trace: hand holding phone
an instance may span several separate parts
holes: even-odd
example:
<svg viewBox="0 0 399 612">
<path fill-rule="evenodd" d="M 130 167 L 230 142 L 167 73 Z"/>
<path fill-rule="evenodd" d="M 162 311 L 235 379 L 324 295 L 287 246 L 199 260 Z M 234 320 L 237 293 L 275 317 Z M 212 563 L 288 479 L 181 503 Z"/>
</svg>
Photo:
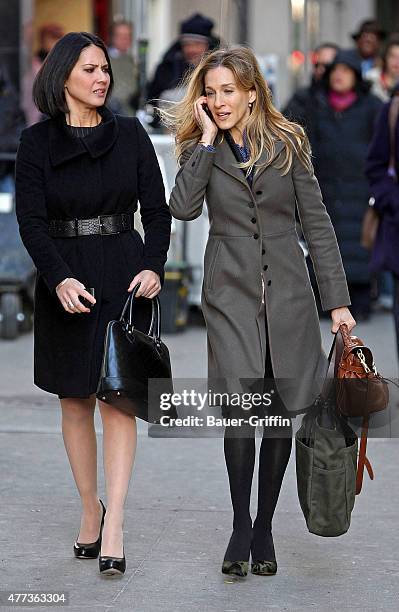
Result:
<svg viewBox="0 0 399 612">
<path fill-rule="evenodd" d="M 71 314 L 84 313 L 89 313 L 92 306 L 92 302 L 96 302 L 94 295 L 94 288 L 86 289 L 83 283 L 73 277 L 64 279 L 56 288 L 56 294 L 61 304 L 65 311 Z"/>
<path fill-rule="evenodd" d="M 213 144 L 218 131 L 218 128 L 207 105 L 207 99 L 204 95 L 198 98 L 194 104 L 194 117 L 202 132 L 202 140 L 206 139 L 210 143 L 208 144 Z"/>
<path fill-rule="evenodd" d="M 214 121 L 213 117 L 211 113 L 207 104 L 208 103 L 203 103 L 202 105 L 203 109 L 211 120 Z"/>
<path fill-rule="evenodd" d="M 79 298 L 79 299 L 85 307 L 90 308 L 92 308 L 94 305 L 86 298 L 80 295 Z M 95 296 L 95 291 L 93 287 L 85 287 L 85 290 L 92 295 L 93 299 Z"/>
</svg>

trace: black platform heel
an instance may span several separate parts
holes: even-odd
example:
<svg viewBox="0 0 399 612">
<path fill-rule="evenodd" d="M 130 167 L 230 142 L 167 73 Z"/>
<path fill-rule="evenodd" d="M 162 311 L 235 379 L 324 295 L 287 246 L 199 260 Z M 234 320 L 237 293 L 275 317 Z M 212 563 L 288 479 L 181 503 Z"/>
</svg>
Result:
<svg viewBox="0 0 399 612">
<path fill-rule="evenodd" d="M 99 556 L 99 570 L 102 575 L 114 575 L 118 574 L 121 575 L 125 573 L 126 565 L 126 560 L 124 550 L 123 546 L 123 558 L 108 556 Z"/>
<path fill-rule="evenodd" d="M 81 559 L 93 559 L 97 558 L 100 552 L 105 513 L 106 513 L 106 509 L 101 499 L 100 498 L 100 502 L 103 510 L 101 524 L 100 528 L 99 537 L 95 542 L 91 543 L 82 543 L 75 541 L 73 549 L 75 557 Z"/>
</svg>

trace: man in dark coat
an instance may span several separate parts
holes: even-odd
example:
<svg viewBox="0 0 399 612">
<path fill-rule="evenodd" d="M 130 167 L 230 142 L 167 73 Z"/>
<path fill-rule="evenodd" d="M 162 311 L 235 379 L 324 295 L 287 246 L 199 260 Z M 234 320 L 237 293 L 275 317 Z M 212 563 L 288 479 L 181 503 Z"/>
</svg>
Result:
<svg viewBox="0 0 399 612">
<path fill-rule="evenodd" d="M 363 217 L 368 205 L 369 195 L 369 187 L 364 172 L 367 149 L 372 136 L 375 119 L 382 104 L 378 98 L 369 93 L 369 84 L 362 79 L 360 63 L 347 51 L 339 51 L 334 61 L 327 69 L 320 88 L 316 91 L 313 103 L 304 118 L 307 133 L 311 143 L 314 160 L 315 173 L 319 181 L 325 204 L 332 220 L 337 237 L 350 290 L 353 314 L 356 319 L 368 318 L 370 311 L 370 287 L 369 252 L 361 246 L 361 229 Z"/>
<path fill-rule="evenodd" d="M 393 93 L 392 100 L 384 105 L 380 114 L 369 150 L 367 159 L 366 172 L 373 198 L 372 201 L 375 209 L 379 216 L 379 224 L 376 238 L 371 258 L 371 271 L 376 273 L 385 270 L 392 272 L 394 279 L 394 314 L 398 351 L 399 356 L 399 186 L 398 182 L 399 168 L 399 123 L 397 117 L 394 126 L 393 150 L 391 150 L 390 141 L 389 115 L 393 104 L 399 104 L 399 85 L 397 85 Z"/>
<path fill-rule="evenodd" d="M 354 59 L 360 62 L 363 79 L 366 78 L 369 71 L 377 66 L 381 65 L 381 58 L 380 56 L 382 43 L 386 37 L 386 32 L 380 26 L 376 20 L 372 19 L 367 19 L 360 24 L 358 31 L 351 34 L 351 36 L 357 46 L 353 49 L 348 50 L 349 55 Z"/>
<path fill-rule="evenodd" d="M 203 54 L 207 51 L 215 48 L 220 44 L 220 40 L 211 34 L 215 22 L 199 13 L 198 12 L 182 22 L 180 29 L 180 36 L 165 53 L 160 63 L 157 67 L 152 81 L 148 85 L 148 99 L 153 106 L 157 108 L 157 99 L 162 97 L 163 92 L 175 89 L 179 85 L 186 73 L 190 72 L 199 62 Z M 153 127 L 159 126 L 159 119 L 156 115 L 153 122 Z"/>
</svg>

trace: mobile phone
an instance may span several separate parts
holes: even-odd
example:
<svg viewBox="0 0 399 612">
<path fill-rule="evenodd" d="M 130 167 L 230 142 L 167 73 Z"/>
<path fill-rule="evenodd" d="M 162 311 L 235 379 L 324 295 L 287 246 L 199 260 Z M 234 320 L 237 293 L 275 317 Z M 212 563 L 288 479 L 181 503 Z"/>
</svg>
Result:
<svg viewBox="0 0 399 612">
<path fill-rule="evenodd" d="M 207 104 L 205 103 L 203 103 L 202 106 L 203 109 L 208 116 L 213 122 L 214 120 L 212 114 L 209 109 Z"/>
<path fill-rule="evenodd" d="M 85 297 L 81 296 L 79 296 L 79 299 L 84 306 L 88 308 L 91 308 L 95 305 L 90 302 Z M 85 287 L 85 290 L 89 293 L 94 297 L 95 297 L 95 291 L 93 287 Z"/>
</svg>

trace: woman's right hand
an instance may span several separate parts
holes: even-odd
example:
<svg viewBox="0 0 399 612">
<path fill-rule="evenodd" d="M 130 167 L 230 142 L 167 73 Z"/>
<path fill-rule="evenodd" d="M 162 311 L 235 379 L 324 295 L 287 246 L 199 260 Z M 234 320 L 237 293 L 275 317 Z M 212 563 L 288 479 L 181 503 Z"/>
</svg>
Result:
<svg viewBox="0 0 399 612">
<path fill-rule="evenodd" d="M 85 298 L 94 305 L 96 302 L 95 298 L 87 291 L 85 289 L 83 284 L 74 278 L 70 278 L 56 286 L 56 293 L 62 305 L 67 312 L 72 314 L 79 313 L 88 313 L 92 311 L 88 308 L 79 300 L 79 295 Z"/>
<path fill-rule="evenodd" d="M 203 107 L 204 104 L 207 104 L 207 96 L 200 96 L 196 101 L 193 108 L 194 114 L 195 119 L 200 128 L 202 132 L 202 136 L 201 140 L 207 144 L 213 144 L 217 134 L 218 130 L 216 123 L 212 120 Z"/>
</svg>

